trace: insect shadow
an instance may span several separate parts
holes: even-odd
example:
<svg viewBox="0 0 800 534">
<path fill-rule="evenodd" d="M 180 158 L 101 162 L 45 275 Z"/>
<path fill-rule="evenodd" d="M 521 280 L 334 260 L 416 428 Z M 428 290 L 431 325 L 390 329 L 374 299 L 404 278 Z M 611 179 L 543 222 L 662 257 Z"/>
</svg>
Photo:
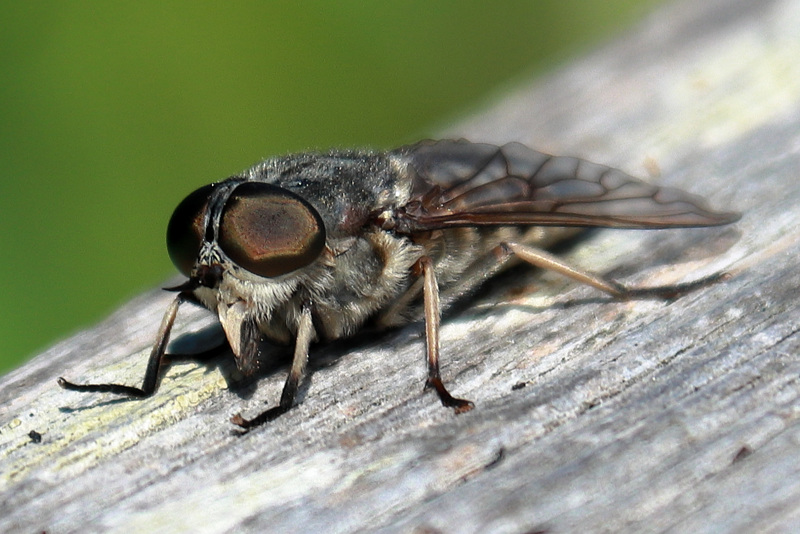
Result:
<svg viewBox="0 0 800 534">
<path fill-rule="evenodd" d="M 258 360 L 258 371 L 248 376 L 239 372 L 236 366 L 232 350 L 219 324 L 213 324 L 199 331 L 181 335 L 171 342 L 166 361 L 167 365 L 190 362 L 205 364 L 208 371 L 219 371 L 225 381 L 228 390 L 241 399 L 246 400 L 252 398 L 257 390 L 259 381 L 283 370 L 291 365 L 292 357 L 292 347 L 288 345 L 280 345 L 263 338 L 259 341 Z M 365 328 L 357 336 L 316 344 L 312 349 L 308 365 L 310 370 L 314 372 L 337 365 L 343 356 L 352 352 L 360 352 L 372 346 L 384 343 L 406 328 L 387 330 Z M 309 380 L 304 381 L 298 389 L 298 398 L 303 399 L 313 380 L 313 373 Z M 423 322 L 409 326 L 415 339 L 423 334 Z M 197 351 L 198 347 L 208 347 L 213 344 L 213 348 Z"/>
</svg>

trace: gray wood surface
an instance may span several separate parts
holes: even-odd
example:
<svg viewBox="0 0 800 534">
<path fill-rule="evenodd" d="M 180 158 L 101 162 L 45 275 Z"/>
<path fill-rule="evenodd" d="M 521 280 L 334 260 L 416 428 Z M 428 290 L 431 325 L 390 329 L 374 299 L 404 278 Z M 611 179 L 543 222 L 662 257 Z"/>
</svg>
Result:
<svg viewBox="0 0 800 534">
<path fill-rule="evenodd" d="M 704 0 L 667 5 L 626 36 L 532 84 L 515 89 L 485 111 L 445 133 L 495 143 L 516 140 L 550 153 L 577 155 L 706 196 L 717 208 L 742 210 L 743 220 L 726 228 L 658 231 L 599 230 L 562 252 L 573 263 L 637 284 L 667 284 L 728 270 L 733 278 L 670 303 L 641 300 L 620 303 L 553 275 L 517 269 L 492 284 L 474 303 L 445 322 L 442 331 L 443 377 L 453 393 L 476 401 L 474 411 L 457 417 L 422 388 L 425 372 L 421 325 L 314 350 L 313 374 L 297 408 L 263 428 L 238 437 L 227 419 L 237 412 L 252 416 L 277 401 L 287 367 L 266 373 L 254 384 L 240 386 L 229 359 L 174 363 L 153 398 L 132 401 L 60 390 L 55 378 L 138 384 L 162 314 L 172 296 L 156 290 L 137 298 L 100 324 L 59 344 L 0 381 L 0 532 L 449 532 L 796 531 L 800 528 L 800 314 L 797 310 L 800 280 L 800 0 Z M 180 310 L 174 346 L 182 351 L 205 345 L 220 335 L 214 319 L 200 309 Z"/>
</svg>

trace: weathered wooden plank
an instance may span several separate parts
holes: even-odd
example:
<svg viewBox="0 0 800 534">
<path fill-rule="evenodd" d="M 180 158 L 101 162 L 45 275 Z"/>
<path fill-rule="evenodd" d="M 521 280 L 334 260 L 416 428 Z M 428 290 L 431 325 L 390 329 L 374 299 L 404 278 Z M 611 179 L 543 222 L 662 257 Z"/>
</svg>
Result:
<svg viewBox="0 0 800 534">
<path fill-rule="evenodd" d="M 597 230 L 563 253 L 571 261 L 629 282 L 662 284 L 688 280 L 726 269 L 734 278 L 671 303 L 648 301 L 616 302 L 552 275 L 516 270 L 495 283 L 471 306 L 445 322 L 442 332 L 443 374 L 454 393 L 477 401 L 475 411 L 457 417 L 421 388 L 425 373 L 420 325 L 315 351 L 316 368 L 297 408 L 265 427 L 239 438 L 227 420 L 234 413 L 254 414 L 278 398 L 286 368 L 265 374 L 256 385 L 235 386 L 235 373 L 227 359 L 174 364 L 154 397 L 135 402 L 60 390 L 55 377 L 138 383 L 161 315 L 171 296 L 153 291 L 133 301 L 98 326 L 59 344 L 0 381 L 0 531 L 181 531 L 409 531 L 417 529 L 443 532 L 789 530 L 800 522 L 800 335 L 800 275 L 795 267 L 800 241 L 800 0 L 715 0 L 670 4 L 625 38 L 511 95 L 482 114 L 447 133 L 497 143 L 516 140 L 552 153 L 579 155 L 641 175 L 660 169 L 654 180 L 709 196 L 717 207 L 743 210 L 743 220 L 732 228 L 645 232 Z M 202 310 L 181 311 L 177 328 L 181 349 L 201 346 L 220 333 Z"/>
</svg>

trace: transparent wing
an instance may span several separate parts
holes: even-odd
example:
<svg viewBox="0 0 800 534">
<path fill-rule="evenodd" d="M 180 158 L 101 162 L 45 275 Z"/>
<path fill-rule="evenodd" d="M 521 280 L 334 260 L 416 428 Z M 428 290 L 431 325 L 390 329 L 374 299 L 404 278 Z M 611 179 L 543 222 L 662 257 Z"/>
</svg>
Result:
<svg viewBox="0 0 800 534">
<path fill-rule="evenodd" d="M 461 140 L 428 141 L 395 150 L 391 155 L 403 163 L 412 182 L 412 199 L 398 213 L 399 227 L 413 232 L 458 226 L 524 225 L 616 227 L 621 228 L 656 228 L 725 225 L 738 219 L 739 213 L 711 211 L 703 199 L 680 190 L 651 185 L 612 168 L 571 157 L 558 157 L 540 153 L 518 143 L 511 143 L 500 147 Z"/>
</svg>

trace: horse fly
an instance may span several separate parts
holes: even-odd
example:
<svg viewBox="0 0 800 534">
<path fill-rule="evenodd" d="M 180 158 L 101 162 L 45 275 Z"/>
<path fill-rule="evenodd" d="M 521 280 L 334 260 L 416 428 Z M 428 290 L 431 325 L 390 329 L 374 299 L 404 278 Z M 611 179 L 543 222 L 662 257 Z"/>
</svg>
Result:
<svg viewBox="0 0 800 534">
<path fill-rule="evenodd" d="M 188 195 L 176 208 L 167 227 L 167 246 L 172 261 L 189 280 L 173 289 L 178 294 L 164 315 L 141 388 L 115 384 L 75 384 L 60 377 L 59 384 L 66 389 L 144 397 L 155 393 L 172 325 L 182 302 L 200 304 L 218 315 L 239 370 L 249 376 L 258 369 L 259 342 L 263 336 L 280 343 L 294 343 L 294 356 L 278 405 L 249 420 L 237 415 L 231 421 L 244 428 L 255 427 L 291 409 L 305 371 L 311 342 L 352 336 L 366 323 L 388 328 L 424 318 L 428 369 L 426 385 L 434 389 L 442 403 L 460 413 L 472 409 L 472 402 L 451 396 L 440 377 L 438 335 L 441 311 L 514 260 L 560 273 L 623 300 L 639 294 L 668 299 L 721 279 L 724 273 L 678 286 L 633 289 L 571 266 L 544 250 L 567 227 L 660 228 L 718 226 L 737 221 L 738 213 L 712 211 L 702 199 L 682 191 L 647 184 L 618 170 L 574 158 L 549 156 L 512 142 L 501 147 L 464 141 L 427 141 L 383 153 L 352 151 L 292 155 L 265 161 L 238 175 L 200 188 Z"/>
</svg>

